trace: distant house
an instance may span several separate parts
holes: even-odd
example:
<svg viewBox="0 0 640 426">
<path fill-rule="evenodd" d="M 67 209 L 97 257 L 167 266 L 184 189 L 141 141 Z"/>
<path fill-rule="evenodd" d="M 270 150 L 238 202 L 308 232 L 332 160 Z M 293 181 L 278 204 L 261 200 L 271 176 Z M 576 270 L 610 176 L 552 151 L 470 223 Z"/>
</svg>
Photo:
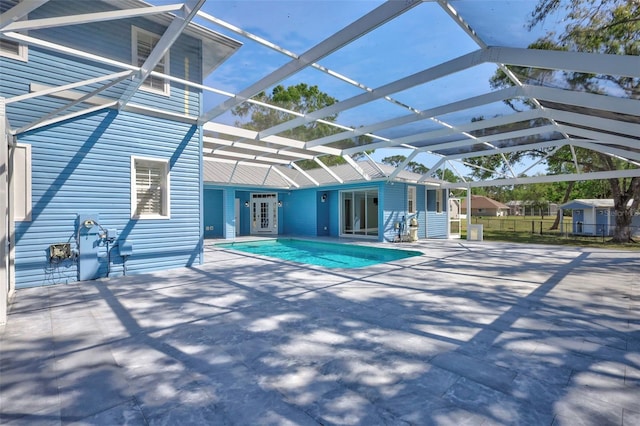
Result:
<svg viewBox="0 0 640 426">
<path fill-rule="evenodd" d="M 490 198 L 483 196 L 471 195 L 471 216 L 505 216 L 509 211 L 509 207 L 506 205 Z M 462 202 L 462 214 L 467 214 L 467 209 L 466 198 Z"/>
<path fill-rule="evenodd" d="M 509 208 L 508 215 L 513 216 L 520 216 L 525 214 L 525 207 L 523 201 L 519 200 L 512 200 L 508 202 L 507 201 L 506 206 Z"/>
<path fill-rule="evenodd" d="M 559 206 L 563 210 L 572 210 L 572 226 L 571 233 L 581 235 L 592 235 L 597 236 L 604 235 L 608 236 L 613 235 L 616 225 L 615 220 L 614 199 L 576 199 Z M 631 234 L 635 236 L 640 236 L 640 212 L 636 212 L 632 220 L 632 229 Z"/>
<path fill-rule="evenodd" d="M 509 208 L 508 215 L 513 216 L 523 216 L 530 215 L 551 216 L 556 215 L 559 207 L 557 203 L 546 203 L 546 205 L 541 205 L 539 204 L 535 205 L 531 201 L 511 200 L 505 204 Z"/>
</svg>

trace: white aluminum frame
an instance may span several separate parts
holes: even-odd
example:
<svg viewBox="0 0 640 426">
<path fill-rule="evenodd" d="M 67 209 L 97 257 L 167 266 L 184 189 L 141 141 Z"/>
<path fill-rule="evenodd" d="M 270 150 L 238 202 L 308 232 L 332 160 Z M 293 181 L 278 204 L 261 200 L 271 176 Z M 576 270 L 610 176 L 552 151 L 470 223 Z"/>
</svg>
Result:
<svg viewBox="0 0 640 426">
<path fill-rule="evenodd" d="M 422 181 L 441 167 L 456 169 L 455 163 L 470 166 L 464 159 L 487 155 L 503 155 L 510 152 L 542 148 L 554 150 L 567 145 L 575 153 L 574 147 L 589 149 L 627 161 L 637 167 L 639 163 L 640 100 L 623 98 L 524 84 L 511 72 L 510 65 L 640 78 L 640 57 L 526 49 L 487 45 L 447 0 L 436 0 L 440 7 L 479 46 L 476 50 L 375 88 L 321 65 L 318 61 L 420 5 L 419 1 L 384 3 L 301 54 L 283 48 L 272 42 L 201 11 L 206 0 L 178 0 L 174 5 L 152 6 L 132 0 L 124 10 L 51 17 L 29 20 L 27 15 L 48 0 L 32 0 L 19 3 L 0 18 L 0 34 L 25 46 L 31 45 L 113 66 L 124 71 L 30 93 L 19 94 L 5 101 L 9 105 L 40 96 L 50 96 L 104 81 L 101 87 L 20 128 L 7 127 L 7 133 L 16 134 L 105 108 L 115 108 L 204 125 L 204 156 L 246 164 L 265 165 L 277 172 L 279 167 L 294 167 L 302 177 L 316 185 L 320 185 L 294 162 L 301 160 L 314 160 L 340 184 L 343 180 L 321 161 L 323 155 L 341 156 L 366 180 L 370 179 L 351 156 L 369 150 L 390 147 L 410 148 L 407 163 L 419 153 L 427 153 L 437 157 L 437 163 Z M 235 94 L 197 82 L 190 82 L 153 69 L 196 16 L 206 23 L 205 30 L 221 27 L 289 59 L 285 64 Z M 141 67 L 53 43 L 22 33 L 29 30 L 155 15 L 162 15 L 168 24 L 156 47 Z M 513 87 L 489 92 L 421 111 L 392 98 L 395 94 L 482 64 L 494 64 L 505 72 L 514 83 Z M 361 93 L 311 113 L 304 114 L 249 99 L 254 95 L 307 68 L 312 68 L 359 89 Z M 129 101 L 141 87 L 142 81 L 151 75 L 199 90 L 223 95 L 226 99 L 197 118 L 133 104 Z M 251 131 L 212 120 L 245 101 L 292 114 L 295 118 L 267 129 Z M 377 100 L 385 100 L 403 109 L 408 114 L 379 121 L 363 127 L 347 126 L 326 121 L 327 117 Z M 441 120 L 441 116 L 506 100 L 530 99 L 536 107 L 532 110 L 456 126 Z M 280 136 L 281 132 L 314 121 L 327 124 L 340 130 L 337 134 L 309 141 L 300 141 Z M 120 99 L 64 115 L 65 111 L 82 102 L 88 103 L 106 88 L 132 75 L 136 76 Z M 436 130 L 417 132 L 393 140 L 375 133 L 421 120 L 429 120 L 441 127 Z M 549 125 L 474 138 L 472 132 L 538 118 L 548 119 Z M 514 147 L 500 147 L 497 142 L 554 131 L 561 136 L 558 140 L 533 142 Z M 374 139 L 370 144 L 345 149 L 332 148 L 329 143 L 364 135 Z M 574 112 L 543 106 L 545 101 L 577 107 Z M 505 164 L 511 176 L 495 180 L 495 184 L 518 179 L 512 165 Z M 639 118 L 634 122 L 616 118 L 616 113 Z M 462 153 L 443 155 L 439 151 L 459 149 Z M 608 117 L 592 114 L 593 110 L 608 111 Z M 582 178 L 595 178 L 602 175 L 577 173 Z M 632 169 L 626 175 L 640 176 L 638 169 Z M 388 175 L 389 180 L 397 178 L 400 169 Z M 285 177 L 293 188 L 299 183 Z M 444 137 L 449 138 L 448 142 L 434 142 Z"/>
</svg>

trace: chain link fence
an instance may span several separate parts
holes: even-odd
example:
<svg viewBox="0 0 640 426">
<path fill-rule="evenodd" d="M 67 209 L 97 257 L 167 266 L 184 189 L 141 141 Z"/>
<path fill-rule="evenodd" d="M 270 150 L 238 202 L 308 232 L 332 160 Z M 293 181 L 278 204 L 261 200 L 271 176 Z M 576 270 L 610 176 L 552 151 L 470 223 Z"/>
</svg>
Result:
<svg viewBox="0 0 640 426">
<path fill-rule="evenodd" d="M 491 236 L 492 233 L 498 234 L 509 233 L 527 234 L 543 236 L 556 236 L 560 238 L 579 241 L 599 242 L 607 242 L 612 238 L 616 225 L 586 223 L 581 222 L 573 223 L 572 218 L 565 218 L 563 224 L 559 224 L 557 229 L 551 229 L 555 223 L 555 218 L 544 219 L 532 217 L 519 217 L 515 218 L 505 217 L 485 217 L 477 216 L 472 218 L 472 224 L 482 224 L 485 237 Z M 633 240 L 640 242 L 640 226 L 629 226 Z"/>
</svg>

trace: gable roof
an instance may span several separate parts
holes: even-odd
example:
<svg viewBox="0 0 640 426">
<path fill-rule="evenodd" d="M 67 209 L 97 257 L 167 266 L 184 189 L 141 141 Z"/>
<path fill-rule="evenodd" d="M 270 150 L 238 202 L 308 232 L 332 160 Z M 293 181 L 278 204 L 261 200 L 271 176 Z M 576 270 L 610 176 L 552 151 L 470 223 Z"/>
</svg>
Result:
<svg viewBox="0 0 640 426">
<path fill-rule="evenodd" d="M 423 175 L 407 171 L 400 171 L 396 176 L 391 177 L 396 167 L 370 161 L 358 161 L 355 168 L 352 164 L 344 164 L 328 167 L 328 171 L 323 168 L 310 169 L 303 172 L 294 168 L 278 165 L 266 165 L 240 162 L 205 159 L 204 164 L 204 183 L 228 186 L 262 186 L 270 188 L 292 189 L 297 188 L 316 187 L 384 180 L 417 184 L 439 187 L 446 182 L 431 178 L 425 179 Z"/>
<path fill-rule="evenodd" d="M 238 50 L 243 45 L 239 41 L 197 23 L 190 22 L 183 32 L 183 33 L 202 41 L 203 76 L 207 76 L 212 72 Z M 149 3 L 142 0 L 120 0 L 117 2 L 110 1 L 109 4 L 121 9 L 148 7 L 153 6 Z M 174 19 L 176 15 L 170 12 L 154 15 L 152 15 L 146 18 L 168 27 Z"/>
<path fill-rule="evenodd" d="M 614 208 L 614 199 L 576 199 L 567 203 L 560 205 L 560 208 L 565 209 L 573 209 L 596 208 Z"/>
<path fill-rule="evenodd" d="M 508 210 L 508 206 L 502 203 L 485 196 L 475 195 L 471 195 L 471 209 L 487 209 Z M 467 210 L 466 209 L 466 201 L 463 199 L 462 203 L 463 209 Z"/>
</svg>

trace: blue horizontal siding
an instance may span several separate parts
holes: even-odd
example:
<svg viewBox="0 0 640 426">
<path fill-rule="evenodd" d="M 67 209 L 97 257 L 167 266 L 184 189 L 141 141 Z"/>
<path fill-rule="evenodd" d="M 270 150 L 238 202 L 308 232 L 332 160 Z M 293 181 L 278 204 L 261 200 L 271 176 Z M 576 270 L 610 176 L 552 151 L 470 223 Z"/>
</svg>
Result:
<svg viewBox="0 0 640 426">
<path fill-rule="evenodd" d="M 436 190 L 429 189 L 427 192 L 427 238 L 447 238 L 447 231 L 449 226 L 448 219 L 448 199 L 445 192 L 443 196 L 443 200 L 442 213 L 436 213 Z"/>
<path fill-rule="evenodd" d="M 399 232 L 394 228 L 395 223 L 401 221 L 403 216 L 406 216 L 407 200 L 406 189 L 406 185 L 397 183 L 389 183 L 384 185 L 384 193 L 379 195 L 383 201 L 379 205 L 383 205 L 383 236 L 385 241 L 393 241 Z"/>
<path fill-rule="evenodd" d="M 78 213 L 98 213 L 100 225 L 107 229 L 118 229 L 118 241 L 129 240 L 134 244 L 133 254 L 126 262 L 127 273 L 137 273 L 201 263 L 199 132 L 195 126 L 125 112 L 103 111 L 19 135 L 18 141 L 32 146 L 32 222 L 16 222 L 16 285 L 21 287 L 77 281 L 77 264 L 71 260 L 50 264 L 47 255 L 49 244 L 68 242 L 75 246 L 76 218 Z M 130 173 L 131 155 L 170 160 L 171 218 L 155 220 L 131 220 L 130 215 Z M 115 248 L 112 252 L 111 275 L 123 274 L 122 259 Z M 106 259 L 102 259 L 101 274 L 106 275 Z"/>
<path fill-rule="evenodd" d="M 8 98 L 30 92 L 30 83 L 57 86 L 122 71 L 122 68 L 55 52 L 39 47 L 29 46 L 27 62 L 0 56 L 0 96 Z M 164 26 L 141 17 L 136 18 L 57 27 L 29 31 L 30 35 L 75 49 L 103 56 L 127 64 L 132 64 L 132 25 L 159 35 L 166 30 Z M 170 96 L 139 90 L 130 102 L 175 113 L 197 116 L 201 108 L 201 90 L 170 82 Z M 195 82 L 202 82 L 202 70 L 201 61 L 202 49 L 201 40 L 182 34 L 170 49 L 169 75 Z M 33 118 L 51 112 L 68 101 L 50 96 L 46 96 L 7 105 L 7 115 L 13 128 L 19 128 L 31 122 Z M 88 13 L 117 9 L 106 2 L 75 0 L 66 0 L 58 2 L 49 2 L 29 14 L 31 19 L 54 16 L 67 15 L 71 9 L 76 13 Z M 112 100 L 119 99 L 131 81 L 127 79 L 103 91 L 98 96 Z M 107 83 L 103 82 L 73 89 L 78 92 L 87 93 Z M 84 103 L 73 107 L 65 113 L 81 110 L 93 105 Z"/>
</svg>

